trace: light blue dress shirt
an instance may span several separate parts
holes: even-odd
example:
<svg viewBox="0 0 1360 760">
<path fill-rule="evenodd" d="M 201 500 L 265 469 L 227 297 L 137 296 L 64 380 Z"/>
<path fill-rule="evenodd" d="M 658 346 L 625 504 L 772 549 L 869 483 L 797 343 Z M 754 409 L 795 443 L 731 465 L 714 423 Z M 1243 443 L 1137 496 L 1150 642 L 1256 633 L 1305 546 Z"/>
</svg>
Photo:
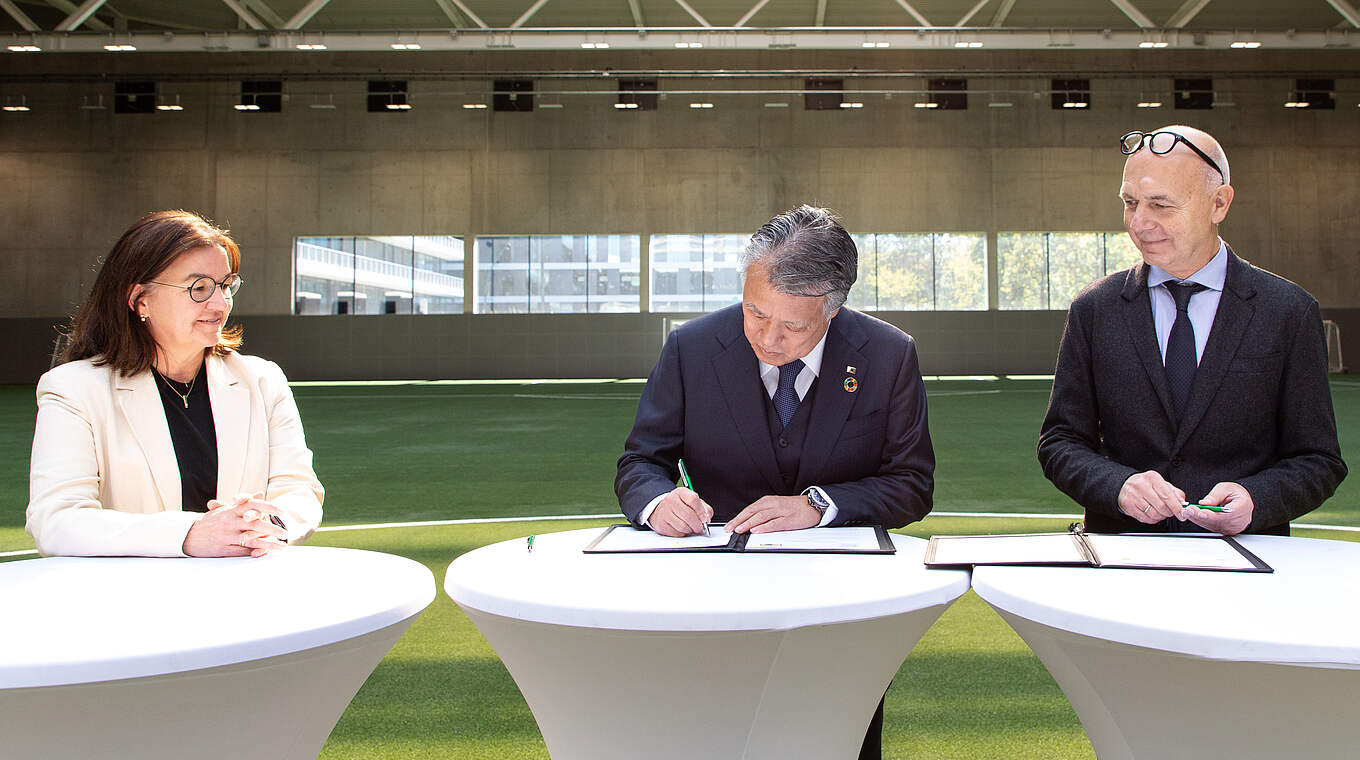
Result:
<svg viewBox="0 0 1360 760">
<path fill-rule="evenodd" d="M 1184 280 L 1202 285 L 1207 289 L 1196 294 L 1191 298 L 1187 311 L 1193 328 L 1196 347 L 1196 363 L 1201 362 L 1221 297 L 1226 278 L 1227 256 L 1227 245 L 1220 239 L 1220 246 L 1216 255 L 1199 270 Z M 1175 302 L 1167 287 L 1166 282 L 1179 282 L 1176 278 L 1154 264 L 1150 269 L 1148 284 L 1153 313 L 1154 325 L 1164 364 L 1170 332 L 1176 316 Z"/>
</svg>

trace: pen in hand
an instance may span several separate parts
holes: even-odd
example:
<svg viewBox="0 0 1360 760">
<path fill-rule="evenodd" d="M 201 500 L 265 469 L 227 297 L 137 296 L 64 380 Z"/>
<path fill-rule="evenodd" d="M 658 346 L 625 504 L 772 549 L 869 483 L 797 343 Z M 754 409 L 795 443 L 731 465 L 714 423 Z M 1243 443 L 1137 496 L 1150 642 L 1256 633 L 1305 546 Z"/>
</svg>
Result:
<svg viewBox="0 0 1360 760">
<path fill-rule="evenodd" d="M 1224 507 L 1208 505 L 1197 504 L 1186 501 L 1182 501 L 1182 507 L 1192 507 L 1220 513 L 1231 513 L 1233 510 L 1229 507 Z"/>
<path fill-rule="evenodd" d="M 678 459 L 678 467 L 684 483 L 685 487 L 694 492 L 694 488 L 683 459 Z M 710 537 L 709 523 L 706 519 L 704 522 L 702 535 L 706 537 Z"/>
</svg>

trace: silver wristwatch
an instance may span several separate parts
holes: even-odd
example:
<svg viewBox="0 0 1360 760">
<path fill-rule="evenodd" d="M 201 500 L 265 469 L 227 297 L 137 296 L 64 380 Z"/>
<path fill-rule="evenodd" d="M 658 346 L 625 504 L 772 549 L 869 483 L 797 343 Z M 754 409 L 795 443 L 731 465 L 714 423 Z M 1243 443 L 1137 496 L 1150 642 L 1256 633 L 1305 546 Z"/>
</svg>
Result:
<svg viewBox="0 0 1360 760">
<path fill-rule="evenodd" d="M 807 496 L 808 504 L 818 512 L 819 517 L 819 521 L 824 518 L 827 510 L 831 505 L 818 490 L 815 489 L 808 491 Z"/>
</svg>

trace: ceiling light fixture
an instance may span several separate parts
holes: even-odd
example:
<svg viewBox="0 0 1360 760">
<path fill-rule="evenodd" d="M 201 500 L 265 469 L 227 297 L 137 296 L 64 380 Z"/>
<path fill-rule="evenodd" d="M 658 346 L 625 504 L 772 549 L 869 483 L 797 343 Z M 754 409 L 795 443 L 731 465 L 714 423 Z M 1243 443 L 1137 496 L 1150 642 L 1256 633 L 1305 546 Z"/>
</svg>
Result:
<svg viewBox="0 0 1360 760">
<path fill-rule="evenodd" d="M 914 108 L 923 109 L 933 109 L 938 108 L 939 104 L 935 102 L 920 101 L 913 104 Z"/>
<path fill-rule="evenodd" d="M 688 106 L 692 109 L 711 109 L 715 106 L 710 102 L 691 102 Z"/>
<path fill-rule="evenodd" d="M 633 110 L 639 108 L 639 104 L 634 102 L 632 103 L 617 103 L 613 104 L 613 108 L 620 110 Z"/>
<path fill-rule="evenodd" d="M 845 109 L 858 109 L 863 108 L 864 104 L 862 102 L 848 101 L 846 102 L 841 102 L 839 105 L 840 108 Z"/>
<path fill-rule="evenodd" d="M 1143 41 L 1139 43 L 1138 47 L 1142 49 L 1157 49 L 1166 48 L 1169 43 L 1165 41 Z"/>
<path fill-rule="evenodd" d="M 400 111 L 408 111 L 413 109 L 410 103 L 389 103 L 385 106 L 387 110 Z"/>
<path fill-rule="evenodd" d="M 678 49 L 694 49 L 703 48 L 704 46 L 702 42 L 693 42 L 679 41 L 674 43 L 674 47 Z"/>
<path fill-rule="evenodd" d="M 885 41 L 866 41 L 861 44 L 861 48 L 888 48 L 891 46 L 889 42 Z"/>
<path fill-rule="evenodd" d="M 133 44 L 125 44 L 111 43 L 103 45 L 103 49 L 109 52 L 132 52 L 138 50 Z"/>
<path fill-rule="evenodd" d="M 8 51 L 13 52 L 41 52 L 42 48 L 33 44 L 12 44 L 7 47 Z"/>
<path fill-rule="evenodd" d="M 1138 108 L 1158 108 L 1162 107 L 1162 103 L 1159 101 L 1140 101 L 1137 105 Z"/>
<path fill-rule="evenodd" d="M 465 103 L 461 105 L 464 109 L 473 110 L 485 110 L 487 107 L 487 105 L 483 103 Z"/>
<path fill-rule="evenodd" d="M 579 46 L 583 49 L 608 49 L 611 45 L 607 42 L 581 42 Z"/>
<path fill-rule="evenodd" d="M 295 49 L 303 51 L 320 51 L 327 50 L 327 45 L 320 43 L 300 43 L 295 45 Z"/>
<path fill-rule="evenodd" d="M 261 107 L 257 104 L 251 103 L 250 104 L 244 103 L 238 103 L 233 106 L 235 110 L 244 112 L 247 111 L 259 111 Z"/>
<path fill-rule="evenodd" d="M 1232 41 L 1229 48 L 1238 49 L 1254 49 L 1262 47 L 1262 43 L 1258 41 Z"/>
</svg>

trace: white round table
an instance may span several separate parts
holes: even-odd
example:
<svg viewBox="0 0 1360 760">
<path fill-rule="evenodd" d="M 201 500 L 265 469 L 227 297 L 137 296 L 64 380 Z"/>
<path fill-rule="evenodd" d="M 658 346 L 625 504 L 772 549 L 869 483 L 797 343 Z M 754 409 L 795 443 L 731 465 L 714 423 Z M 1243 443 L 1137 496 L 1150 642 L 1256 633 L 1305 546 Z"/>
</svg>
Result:
<svg viewBox="0 0 1360 760">
<path fill-rule="evenodd" d="M 435 595 L 433 576 L 425 566 L 404 558 L 372 552 L 320 547 L 292 547 L 260 559 L 128 558 L 48 558 L 0 564 L 0 596 L 8 619 L 0 629 L 0 756 L 44 758 L 315 758 L 350 700 L 388 650 Z"/>
<path fill-rule="evenodd" d="M 1360 714 L 1354 702 L 1360 691 L 1360 543 L 1270 536 L 1242 536 L 1237 540 L 1275 569 L 1274 574 L 1053 567 L 977 567 L 972 587 L 1018 632 L 1049 670 L 1072 704 L 1100 760 L 1232 758 L 1236 760 L 1291 758 L 1355 758 L 1360 751 Z"/>
<path fill-rule="evenodd" d="M 584 555 L 581 551 L 601 530 L 587 529 L 537 536 L 530 554 L 523 538 L 476 549 L 451 562 L 444 590 L 464 609 L 502 659 L 532 711 L 554 760 L 625 758 L 854 758 L 881 696 L 914 644 L 949 604 L 968 590 L 968 573 L 923 568 L 924 540 L 895 535 L 896 555 L 758 554 L 701 553 Z"/>
</svg>

